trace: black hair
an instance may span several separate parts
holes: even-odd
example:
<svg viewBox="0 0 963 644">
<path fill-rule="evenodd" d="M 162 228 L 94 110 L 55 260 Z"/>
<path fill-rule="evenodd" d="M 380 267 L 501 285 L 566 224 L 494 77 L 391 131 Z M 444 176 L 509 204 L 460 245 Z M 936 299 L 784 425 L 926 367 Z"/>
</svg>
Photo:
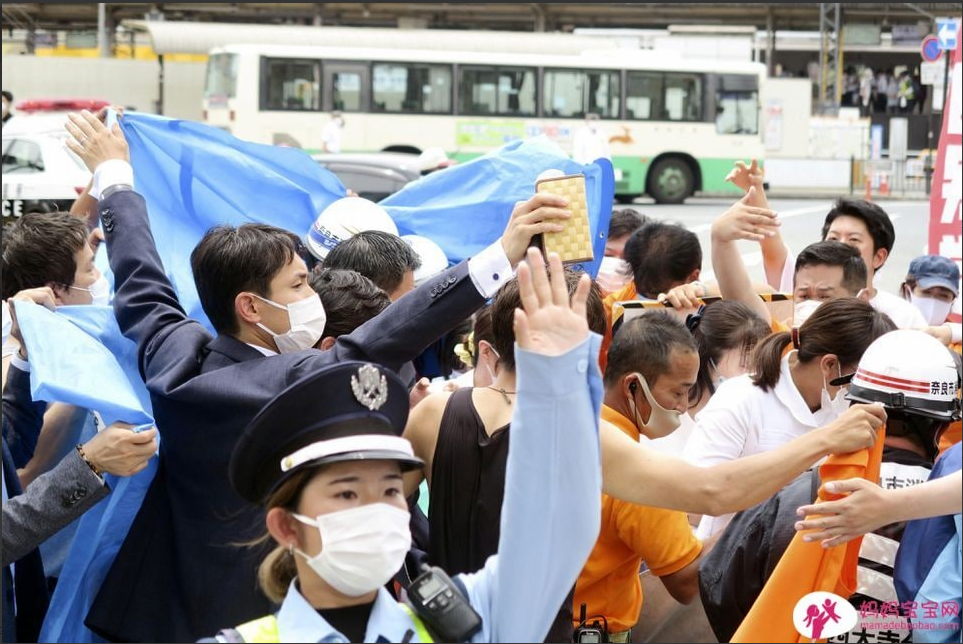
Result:
<svg viewBox="0 0 963 644">
<path fill-rule="evenodd" d="M 690 275 L 702 266 L 702 250 L 697 235 L 681 225 L 650 220 L 630 236 L 625 245 L 622 258 L 631 266 L 637 293 L 653 299 L 661 293 L 666 292 L 673 287 L 686 282 Z"/>
<path fill-rule="evenodd" d="M 896 329 L 895 325 L 887 315 L 878 311 L 862 299 L 846 297 L 829 300 L 821 304 L 803 324 L 796 330 L 798 358 L 803 364 L 827 354 L 835 354 L 842 366 L 855 367 L 870 344 L 882 335 Z M 775 387 L 780 378 L 783 353 L 792 341 L 792 335 L 789 331 L 771 335 L 757 346 L 754 355 L 753 383 L 765 391 Z"/>
<path fill-rule="evenodd" d="M 294 234 L 276 227 L 260 224 L 245 224 L 239 227 L 223 225 L 209 229 L 191 254 L 191 265 L 195 283 L 203 310 L 218 333 L 237 333 L 240 327 L 235 312 L 235 298 L 240 292 L 249 291 L 265 297 L 270 297 L 270 283 L 279 272 L 301 253 L 301 242 Z"/>
<path fill-rule="evenodd" d="M 326 313 L 324 336 L 337 337 L 351 333 L 358 327 L 379 314 L 391 304 L 391 300 L 385 292 L 364 276 L 354 271 L 325 268 L 311 275 L 309 281 L 312 288 L 318 293 Z"/>
<path fill-rule="evenodd" d="M 857 249 L 842 242 L 829 240 L 811 244 L 802 250 L 796 258 L 794 277 L 803 267 L 820 265 L 841 267 L 843 271 L 842 286 L 854 296 L 862 289 L 866 287 L 868 276 L 866 264 Z"/>
<path fill-rule="evenodd" d="M 51 284 L 66 288 L 73 284 L 77 268 L 75 256 L 87 242 L 88 234 L 85 223 L 79 218 L 64 212 L 48 213 L 27 213 L 4 227 L 2 241 L 2 298 L 6 299 L 25 289 L 36 288 Z"/>
<path fill-rule="evenodd" d="M 387 293 L 392 293 L 402 282 L 407 271 L 413 271 L 421 267 L 421 260 L 417 253 L 401 237 L 380 231 L 362 231 L 335 246 L 324 259 L 323 266 L 327 268 L 354 270 L 368 278 Z"/>
<path fill-rule="evenodd" d="M 886 212 L 876 204 L 865 200 L 844 197 L 837 200 L 825 219 L 822 231 L 822 239 L 825 241 L 832 223 L 838 216 L 849 216 L 863 221 L 874 243 L 874 253 L 883 247 L 890 253 L 895 242 L 895 231 L 891 220 Z"/>
<path fill-rule="evenodd" d="M 697 347 L 689 331 L 683 323 L 669 312 L 655 309 L 646 311 L 621 325 L 612 340 L 607 355 L 607 365 L 604 376 L 605 387 L 613 386 L 626 374 L 637 372 L 644 376 L 650 387 L 654 387 L 660 375 L 670 370 L 672 354 L 677 350 L 697 353 Z"/>
<path fill-rule="evenodd" d="M 724 353 L 737 348 L 741 349 L 745 355 L 750 355 L 756 344 L 769 335 L 771 331 L 770 326 L 749 306 L 741 302 L 733 300 L 722 300 L 705 307 L 697 323 L 690 326 L 692 335 L 698 350 L 700 361 L 699 369 L 696 381 L 689 393 L 690 406 L 697 403 L 705 391 L 713 391 L 713 380 L 710 374 L 711 363 L 718 363 Z"/>
<path fill-rule="evenodd" d="M 608 239 L 615 239 L 630 235 L 649 221 L 646 216 L 631 208 L 616 210 L 612 212 L 609 224 L 608 235 Z"/>
<path fill-rule="evenodd" d="M 515 309 L 521 307 L 521 302 L 517 277 L 503 285 L 497 293 L 491 306 L 492 345 L 499 356 L 499 365 L 511 371 L 515 370 L 514 347 L 514 321 Z M 603 335 L 607 327 L 605 312 L 600 291 L 596 283 L 592 282 L 586 305 L 588 325 L 591 331 Z M 565 277 L 570 295 L 574 293 L 582 273 L 571 270 L 565 270 Z"/>
</svg>

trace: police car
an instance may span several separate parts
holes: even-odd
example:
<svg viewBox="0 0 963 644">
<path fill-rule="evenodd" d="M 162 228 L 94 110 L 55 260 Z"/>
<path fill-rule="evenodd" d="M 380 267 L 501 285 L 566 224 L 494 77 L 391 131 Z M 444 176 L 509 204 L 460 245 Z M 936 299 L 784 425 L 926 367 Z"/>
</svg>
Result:
<svg viewBox="0 0 963 644">
<path fill-rule="evenodd" d="M 18 103 L 14 117 L 4 125 L 2 132 L 2 214 L 4 222 L 31 212 L 43 212 L 66 211 L 87 185 L 91 174 L 80 159 L 66 148 L 67 133 L 64 129 L 67 111 L 97 107 L 101 101 L 67 101 L 37 100 Z"/>
</svg>

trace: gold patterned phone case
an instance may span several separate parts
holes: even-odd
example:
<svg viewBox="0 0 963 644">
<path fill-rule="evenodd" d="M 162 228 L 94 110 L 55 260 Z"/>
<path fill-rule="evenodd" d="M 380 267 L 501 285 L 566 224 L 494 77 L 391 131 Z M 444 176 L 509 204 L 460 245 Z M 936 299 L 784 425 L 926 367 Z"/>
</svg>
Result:
<svg viewBox="0 0 963 644">
<path fill-rule="evenodd" d="M 538 244 L 545 255 L 551 252 L 556 252 L 565 264 L 594 261 L 592 238 L 587 206 L 585 182 L 585 175 L 577 174 L 541 180 L 536 183 L 536 192 L 554 194 L 568 199 L 572 217 L 566 220 L 561 220 L 565 228 L 562 232 L 544 232 Z"/>
</svg>

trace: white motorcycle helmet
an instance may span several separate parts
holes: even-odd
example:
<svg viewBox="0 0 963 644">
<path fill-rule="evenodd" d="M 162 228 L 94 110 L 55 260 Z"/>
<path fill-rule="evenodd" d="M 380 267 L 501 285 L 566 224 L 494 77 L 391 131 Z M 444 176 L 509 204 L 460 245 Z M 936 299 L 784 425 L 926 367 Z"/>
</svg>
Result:
<svg viewBox="0 0 963 644">
<path fill-rule="evenodd" d="M 866 349 L 850 382 L 847 399 L 862 403 L 882 403 L 891 419 L 900 419 L 914 427 L 928 451 L 935 455 L 935 444 L 947 423 L 961 418 L 961 364 L 960 357 L 935 338 L 919 330 L 896 330 L 881 336 Z"/>
<path fill-rule="evenodd" d="M 400 238 L 408 243 L 421 260 L 421 265 L 414 273 L 415 286 L 421 285 L 424 281 L 448 268 L 449 261 L 445 253 L 440 246 L 430 239 L 419 235 L 405 235 Z"/>
<path fill-rule="evenodd" d="M 314 257 L 322 261 L 337 244 L 362 231 L 369 230 L 378 230 L 398 236 L 398 229 L 388 213 L 379 205 L 369 200 L 359 197 L 345 197 L 334 202 L 321 212 L 305 237 L 305 245 Z"/>
</svg>

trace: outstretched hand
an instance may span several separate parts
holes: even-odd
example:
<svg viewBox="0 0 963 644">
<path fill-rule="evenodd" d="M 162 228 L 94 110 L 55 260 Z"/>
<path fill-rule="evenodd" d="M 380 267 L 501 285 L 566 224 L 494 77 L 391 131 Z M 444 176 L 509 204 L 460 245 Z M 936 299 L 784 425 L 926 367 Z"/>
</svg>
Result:
<svg viewBox="0 0 963 644">
<path fill-rule="evenodd" d="M 757 187 L 751 186 L 745 195 L 716 220 L 712 224 L 712 237 L 718 241 L 729 242 L 739 240 L 762 241 L 766 238 L 775 236 L 781 223 L 777 217 L 777 213 L 769 209 L 751 205 L 756 198 Z"/>
<path fill-rule="evenodd" d="M 757 160 L 753 159 L 748 167 L 743 161 L 737 161 L 734 168 L 730 171 L 725 180 L 735 185 L 744 191 L 748 191 L 751 187 L 755 186 L 758 190 L 762 190 L 764 179 L 763 171 L 758 166 Z"/>
<path fill-rule="evenodd" d="M 129 152 L 128 145 L 119 124 L 115 123 L 109 130 L 94 114 L 84 109 L 80 114 L 70 113 L 65 127 L 74 140 L 66 140 L 66 146 L 82 160 L 90 171 L 94 172 L 99 165 L 108 160 L 117 159 L 129 162 Z"/>
<path fill-rule="evenodd" d="M 841 499 L 802 506 L 797 511 L 797 515 L 806 518 L 795 523 L 795 529 L 800 532 L 807 532 L 801 539 L 806 542 L 819 541 L 824 548 L 830 548 L 847 542 L 890 522 L 886 517 L 886 491 L 874 483 L 860 478 L 825 483 L 828 491 L 835 494 L 849 493 Z"/>
<path fill-rule="evenodd" d="M 575 292 L 570 301 L 562 263 L 558 254 L 550 252 L 548 272 L 545 266 L 541 252 L 535 248 L 528 248 L 527 261 L 518 266 L 518 282 L 522 308 L 516 309 L 514 322 L 516 342 L 520 348 L 547 356 L 562 355 L 583 342 L 590 335 L 586 315 L 586 304 L 592 281 L 587 274 L 582 275 Z"/>
</svg>

